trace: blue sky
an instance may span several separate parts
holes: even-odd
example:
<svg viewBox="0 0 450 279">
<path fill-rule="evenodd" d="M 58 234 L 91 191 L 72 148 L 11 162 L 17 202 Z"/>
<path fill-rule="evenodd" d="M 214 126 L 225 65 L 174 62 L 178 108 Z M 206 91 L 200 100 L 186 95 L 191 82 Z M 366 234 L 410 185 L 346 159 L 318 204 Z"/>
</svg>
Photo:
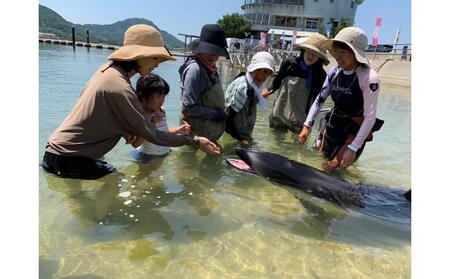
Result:
<svg viewBox="0 0 450 279">
<path fill-rule="evenodd" d="M 126 1 L 108 0 L 89 1 L 85 0 L 40 0 L 39 3 L 52 9 L 71 22 L 81 24 L 110 24 L 131 17 L 141 17 L 151 20 L 160 28 L 174 35 L 180 33 L 199 34 L 203 24 L 216 22 L 226 13 L 241 12 L 241 6 L 244 0 L 198 0 L 192 1 L 170 0 L 130 0 Z M 371 43 L 375 25 L 375 19 L 380 16 L 383 20 L 379 35 L 379 42 L 392 44 L 394 40 L 397 26 L 401 27 L 400 43 L 411 43 L 411 0 L 365 0 L 363 4 L 358 7 L 355 19 L 355 25 L 365 30 Z"/>
</svg>

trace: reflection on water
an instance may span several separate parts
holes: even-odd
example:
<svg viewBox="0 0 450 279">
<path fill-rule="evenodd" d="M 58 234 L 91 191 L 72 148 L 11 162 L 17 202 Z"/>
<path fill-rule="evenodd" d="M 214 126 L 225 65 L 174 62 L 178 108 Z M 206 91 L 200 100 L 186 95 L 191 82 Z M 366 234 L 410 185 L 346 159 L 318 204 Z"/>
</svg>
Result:
<svg viewBox="0 0 450 279">
<path fill-rule="evenodd" d="M 121 141 L 105 158 L 116 166 L 118 172 L 95 181 L 62 179 L 40 171 L 40 278 L 228 278 L 410 278 L 410 224 L 390 222 L 345 209 L 283 186 L 271 184 L 262 178 L 232 169 L 224 161 L 239 144 L 226 134 L 220 141 L 224 153 L 219 156 L 211 156 L 190 147 L 177 147 L 167 156 L 147 164 L 136 163 L 127 155 L 132 148 Z M 337 174 L 349 180 L 406 189 L 410 187 L 410 95 L 394 88 L 380 95 L 378 114 L 385 122 L 383 128 L 369 144 L 356 166 Z M 91 74 L 104 62 L 110 52 L 104 50 L 77 48 L 75 52 L 69 47 L 40 44 L 40 158 L 43 155 L 46 139 L 68 113 Z M 267 122 L 269 111 L 259 110 L 254 133 L 254 148 L 277 153 L 319 168 L 323 158 L 309 146 L 301 148 L 295 144 L 296 136 L 291 133 L 270 131 Z M 180 60 L 159 65 L 156 72 L 168 80 L 172 90 L 166 99 L 169 126 L 177 126 L 179 110 L 179 90 L 177 69 L 182 64 Z M 219 65 L 223 86 L 227 85 L 239 71 L 223 63 Z"/>
</svg>

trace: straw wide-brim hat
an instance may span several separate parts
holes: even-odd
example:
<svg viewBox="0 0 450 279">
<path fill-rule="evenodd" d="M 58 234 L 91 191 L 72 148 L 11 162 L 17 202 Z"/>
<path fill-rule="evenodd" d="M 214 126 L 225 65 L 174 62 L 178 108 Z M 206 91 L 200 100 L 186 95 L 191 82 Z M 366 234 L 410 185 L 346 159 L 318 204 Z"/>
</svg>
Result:
<svg viewBox="0 0 450 279">
<path fill-rule="evenodd" d="M 327 40 L 328 39 L 324 36 L 318 33 L 313 33 L 302 43 L 298 45 L 299 48 L 306 49 L 310 50 L 316 53 L 319 57 L 323 59 L 325 65 L 328 65 L 330 62 L 327 56 L 327 50 L 321 46 L 321 43 Z"/>
<path fill-rule="evenodd" d="M 365 50 L 368 44 L 368 40 L 366 35 L 364 31 L 360 28 L 356 27 L 346 27 L 339 32 L 333 39 L 329 39 L 323 42 L 322 42 L 321 46 L 326 49 L 331 50 L 333 41 L 336 41 L 344 43 L 351 48 L 354 54 L 357 61 L 368 66 L 370 65 L 370 60 L 366 57 Z"/>
<path fill-rule="evenodd" d="M 258 52 L 252 57 L 251 62 L 248 66 L 247 69 L 248 72 L 252 72 L 258 69 L 263 69 L 261 68 L 270 69 L 273 73 L 275 70 L 275 61 L 273 57 L 269 52 L 261 51 L 262 52 Z"/>
<path fill-rule="evenodd" d="M 176 58 L 172 56 L 164 45 L 161 34 L 158 30 L 151 26 L 144 24 L 139 24 L 131 26 L 127 29 L 124 35 L 124 41 L 123 46 L 111 54 L 108 58 L 109 60 L 124 61 L 129 61 L 136 60 L 147 57 L 159 57 L 168 60 L 176 60 Z"/>
</svg>

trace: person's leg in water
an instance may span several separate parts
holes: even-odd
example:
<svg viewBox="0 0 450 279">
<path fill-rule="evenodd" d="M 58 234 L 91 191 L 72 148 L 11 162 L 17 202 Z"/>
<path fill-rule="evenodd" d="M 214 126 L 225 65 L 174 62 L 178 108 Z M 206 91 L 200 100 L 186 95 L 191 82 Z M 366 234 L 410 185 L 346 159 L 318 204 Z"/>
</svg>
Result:
<svg viewBox="0 0 450 279">
<path fill-rule="evenodd" d="M 45 152 L 42 164 L 42 166 L 47 172 L 52 173 L 58 176 L 63 178 L 86 179 L 97 179 L 111 173 L 115 172 L 116 170 L 113 166 L 105 161 L 98 159 L 94 159 L 82 156 L 63 156 L 47 152 Z"/>
</svg>

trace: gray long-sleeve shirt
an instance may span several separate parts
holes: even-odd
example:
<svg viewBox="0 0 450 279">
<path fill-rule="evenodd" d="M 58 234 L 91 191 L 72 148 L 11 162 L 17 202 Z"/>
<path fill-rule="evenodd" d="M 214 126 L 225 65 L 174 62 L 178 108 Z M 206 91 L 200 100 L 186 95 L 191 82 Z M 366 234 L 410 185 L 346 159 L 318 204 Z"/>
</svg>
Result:
<svg viewBox="0 0 450 279">
<path fill-rule="evenodd" d="M 199 104 L 201 94 L 211 88 L 218 82 L 220 82 L 219 77 L 217 73 L 210 73 L 205 67 L 201 65 L 201 62 L 197 61 L 195 57 L 189 57 L 189 60 L 183 65 L 179 69 L 181 88 L 182 91 L 181 96 L 182 112 L 186 115 L 199 118 L 210 119 L 214 118 L 217 114 L 217 110 L 212 108 L 206 107 Z"/>
<path fill-rule="evenodd" d="M 46 150 L 51 153 L 67 156 L 84 156 L 92 158 L 99 158 L 108 152 L 115 146 L 122 136 L 133 135 L 139 136 L 150 142 L 164 146 L 179 146 L 193 143 L 193 137 L 170 134 L 159 131 L 150 123 L 145 121 L 145 113 L 135 93 L 128 76 L 122 69 L 108 63 L 99 68 L 83 90 L 72 110 L 63 122 L 48 139 Z"/>
</svg>

